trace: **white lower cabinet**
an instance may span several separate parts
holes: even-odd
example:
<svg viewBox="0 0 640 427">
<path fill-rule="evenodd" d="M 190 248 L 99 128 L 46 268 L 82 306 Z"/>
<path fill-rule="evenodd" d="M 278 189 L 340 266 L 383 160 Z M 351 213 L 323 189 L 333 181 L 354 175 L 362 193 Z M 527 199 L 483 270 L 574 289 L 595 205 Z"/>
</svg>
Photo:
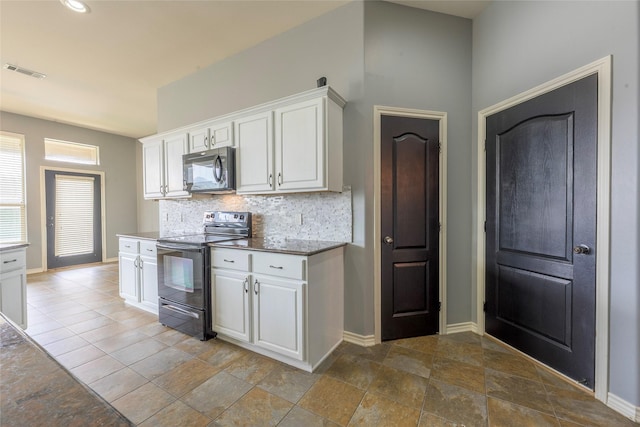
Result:
<svg viewBox="0 0 640 427">
<path fill-rule="evenodd" d="M 213 326 L 214 330 L 221 334 L 246 342 L 251 342 L 250 307 L 249 285 L 251 277 L 249 273 L 216 269 L 213 269 L 211 278 L 212 288 L 212 312 Z"/>
<path fill-rule="evenodd" d="M 302 256 L 234 249 L 212 248 L 211 296 L 212 300 L 212 327 L 221 339 L 233 342 L 243 347 L 311 372 L 342 342 L 344 310 L 343 293 L 343 248 L 337 248 L 311 256 Z"/>
<path fill-rule="evenodd" d="M 303 333 L 304 325 L 303 320 L 304 306 L 303 308 L 305 283 L 278 279 L 267 276 L 254 276 L 253 315 L 254 344 L 263 348 L 300 360 L 304 360 L 303 341 Z"/>
<path fill-rule="evenodd" d="M 4 251 L 0 253 L 0 311 L 7 317 L 23 329 L 27 328 L 26 280 L 26 265 L 25 248 L 20 249 Z"/>
<path fill-rule="evenodd" d="M 157 259 L 156 242 L 152 240 L 141 239 L 137 239 L 126 237 L 120 237 L 119 246 L 119 294 L 128 304 L 156 314 L 158 313 L 157 267 Z"/>
</svg>

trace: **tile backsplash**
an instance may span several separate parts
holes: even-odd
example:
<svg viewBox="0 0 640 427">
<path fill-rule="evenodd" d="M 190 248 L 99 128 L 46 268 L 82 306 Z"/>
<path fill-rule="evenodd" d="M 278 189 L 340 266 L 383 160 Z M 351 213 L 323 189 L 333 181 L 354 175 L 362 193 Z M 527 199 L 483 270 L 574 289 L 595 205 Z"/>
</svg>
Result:
<svg viewBox="0 0 640 427">
<path fill-rule="evenodd" d="M 326 192 L 284 194 L 274 195 L 197 195 L 190 199 L 159 200 L 160 234 L 185 234 L 203 232 L 202 220 L 203 212 L 209 210 L 232 211 L 247 211 L 252 213 L 254 237 L 282 238 L 347 242 L 352 242 L 352 211 L 351 188 L 345 187 L 342 193 Z M 302 214 L 302 226 L 297 222 Z"/>
</svg>

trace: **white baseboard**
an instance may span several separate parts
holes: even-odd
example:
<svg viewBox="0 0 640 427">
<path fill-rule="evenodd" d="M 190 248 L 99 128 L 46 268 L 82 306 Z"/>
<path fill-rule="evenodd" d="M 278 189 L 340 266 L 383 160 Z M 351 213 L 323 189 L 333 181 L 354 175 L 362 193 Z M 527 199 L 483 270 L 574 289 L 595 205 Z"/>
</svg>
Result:
<svg viewBox="0 0 640 427">
<path fill-rule="evenodd" d="M 640 422 L 640 408 L 609 392 L 607 396 L 607 406 L 624 416 L 635 422 Z"/>
<path fill-rule="evenodd" d="M 26 273 L 28 274 L 26 275 L 41 273 L 44 271 L 42 267 L 38 268 L 28 269 Z"/>
<path fill-rule="evenodd" d="M 446 326 L 446 334 L 450 334 L 464 332 L 472 332 L 478 334 L 478 327 L 477 323 L 473 322 L 462 322 L 464 323 L 451 324 Z"/>
<path fill-rule="evenodd" d="M 365 336 L 346 331 L 343 331 L 343 340 L 347 342 L 355 344 L 361 346 L 366 347 L 375 346 L 375 336 L 371 335 Z"/>
<path fill-rule="evenodd" d="M 112 263 L 120 261 L 118 257 L 113 257 L 111 258 L 107 258 L 103 260 L 103 263 Z"/>
</svg>

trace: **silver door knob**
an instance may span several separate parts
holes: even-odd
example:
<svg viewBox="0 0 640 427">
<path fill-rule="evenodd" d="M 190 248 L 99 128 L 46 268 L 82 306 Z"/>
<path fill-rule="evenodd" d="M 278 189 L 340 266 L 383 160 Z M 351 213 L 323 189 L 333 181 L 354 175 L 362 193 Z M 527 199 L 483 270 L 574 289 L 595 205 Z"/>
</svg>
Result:
<svg viewBox="0 0 640 427">
<path fill-rule="evenodd" d="M 590 249 L 587 245 L 582 244 L 577 246 L 576 246 L 573 248 L 573 252 L 576 254 L 589 254 L 591 250 Z"/>
<path fill-rule="evenodd" d="M 383 240 L 385 244 L 390 245 L 393 243 L 393 238 L 389 236 L 385 236 Z"/>
</svg>

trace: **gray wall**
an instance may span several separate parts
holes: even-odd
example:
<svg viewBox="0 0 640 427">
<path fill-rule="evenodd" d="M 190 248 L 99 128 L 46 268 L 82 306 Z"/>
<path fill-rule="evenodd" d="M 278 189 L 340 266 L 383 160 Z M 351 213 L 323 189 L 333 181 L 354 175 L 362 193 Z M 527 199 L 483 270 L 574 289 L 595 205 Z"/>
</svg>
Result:
<svg viewBox="0 0 640 427">
<path fill-rule="evenodd" d="M 447 324 L 471 321 L 471 213 L 470 172 L 471 154 L 469 142 L 471 137 L 469 122 L 471 110 L 471 20 L 383 2 L 365 2 L 365 96 L 361 145 L 353 157 L 361 163 L 359 170 L 365 172 L 363 176 L 366 193 L 366 227 L 361 229 L 368 251 L 373 249 L 373 205 L 372 180 L 373 152 L 370 147 L 373 136 L 373 106 L 378 105 L 441 111 L 448 113 L 447 146 L 448 156 L 447 199 Z M 366 289 L 367 299 L 371 299 L 373 252 L 368 252 L 363 259 L 367 274 Z M 373 307 L 365 307 L 367 333 L 373 333 L 369 316 L 373 315 Z"/>
<path fill-rule="evenodd" d="M 116 258 L 118 251 L 117 233 L 137 231 L 136 154 L 135 149 L 138 144 L 135 139 L 5 112 L 0 112 L 0 130 L 25 135 L 26 157 L 27 226 L 27 237 L 31 244 L 27 250 L 27 269 L 42 269 L 41 191 L 40 184 L 40 166 L 45 166 L 105 172 L 105 190 L 106 240 L 107 258 Z M 101 166 L 92 166 L 48 161 L 44 160 L 44 137 L 99 146 Z"/>
<path fill-rule="evenodd" d="M 329 84 L 348 101 L 344 114 L 344 162 L 345 182 L 352 190 L 354 242 L 347 247 L 345 258 L 345 330 L 362 335 L 374 335 L 373 246 L 373 105 L 380 105 L 445 111 L 449 113 L 449 216 L 448 323 L 471 321 L 470 260 L 470 150 L 468 142 L 471 137 L 469 123 L 471 99 L 471 21 L 383 2 L 354 2 L 219 63 L 160 89 L 158 95 L 159 132 L 313 88 L 318 77 L 326 76 Z"/>
<path fill-rule="evenodd" d="M 480 110 L 608 55 L 613 54 L 612 164 L 611 215 L 610 360 L 610 392 L 637 406 L 640 404 L 640 287 L 639 179 L 640 175 L 639 125 L 640 61 L 638 47 L 640 20 L 640 2 L 493 2 L 473 23 L 473 82 L 474 142 L 477 132 L 476 113 Z M 473 159 L 473 178 L 477 173 L 477 150 L 474 144 Z M 474 207 L 477 195 L 474 190 Z"/>
</svg>

